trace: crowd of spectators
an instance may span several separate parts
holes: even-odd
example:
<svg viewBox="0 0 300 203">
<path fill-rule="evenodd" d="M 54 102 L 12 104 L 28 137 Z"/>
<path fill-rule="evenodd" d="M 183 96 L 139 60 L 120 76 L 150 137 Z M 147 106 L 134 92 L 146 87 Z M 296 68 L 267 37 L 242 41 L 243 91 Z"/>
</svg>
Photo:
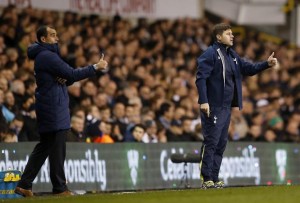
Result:
<svg viewBox="0 0 300 203">
<path fill-rule="evenodd" d="M 129 20 L 117 15 L 111 18 L 92 15 L 88 16 L 69 12 L 64 13 L 27 8 L 19 10 L 13 6 L 1 8 L 0 27 L 0 113 L 0 142 L 38 141 L 39 137 L 37 130 L 34 103 L 35 84 L 33 62 L 26 57 L 27 47 L 36 40 L 35 32 L 40 25 L 50 25 L 58 31 L 61 57 L 73 67 L 77 68 L 96 63 L 101 53 L 105 53 L 105 58 L 109 63 L 109 74 L 75 83 L 68 88 L 70 97 L 71 127 L 67 140 L 77 142 L 91 142 L 102 143 L 129 142 L 162 143 L 176 141 L 199 141 L 203 139 L 199 116 L 198 93 L 195 85 L 196 59 L 212 42 L 211 33 L 213 23 L 207 18 L 197 19 L 157 20 L 149 23 L 146 19 Z M 247 61 L 265 61 L 273 50 L 280 64 L 280 70 L 267 70 L 256 76 L 244 78 L 243 87 L 244 110 L 233 109 L 229 135 L 231 141 L 300 142 L 299 128 L 300 118 L 300 48 L 290 47 L 288 43 L 277 44 L 266 41 L 259 41 L 256 31 L 246 32 L 246 36 L 235 35 L 234 49 Z"/>
</svg>

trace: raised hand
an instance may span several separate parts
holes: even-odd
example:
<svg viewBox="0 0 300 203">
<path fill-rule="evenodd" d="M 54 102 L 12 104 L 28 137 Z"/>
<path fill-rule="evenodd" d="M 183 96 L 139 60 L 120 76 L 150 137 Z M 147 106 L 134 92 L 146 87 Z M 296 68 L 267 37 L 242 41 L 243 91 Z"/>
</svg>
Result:
<svg viewBox="0 0 300 203">
<path fill-rule="evenodd" d="M 108 65 L 107 61 L 104 60 L 104 54 L 102 53 L 101 57 L 98 63 L 96 65 L 95 63 L 96 69 L 97 70 L 104 72 L 108 71 Z"/>
<path fill-rule="evenodd" d="M 273 67 L 277 67 L 277 58 L 272 57 L 274 56 L 274 52 L 272 52 L 272 53 L 269 57 L 267 61 L 269 66 Z"/>
</svg>

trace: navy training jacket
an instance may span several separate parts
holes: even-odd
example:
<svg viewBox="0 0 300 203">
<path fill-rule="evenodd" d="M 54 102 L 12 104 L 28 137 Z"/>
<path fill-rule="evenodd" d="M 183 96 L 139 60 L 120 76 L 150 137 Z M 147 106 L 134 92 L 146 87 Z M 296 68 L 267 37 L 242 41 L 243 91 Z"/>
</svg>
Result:
<svg viewBox="0 0 300 203">
<path fill-rule="evenodd" d="M 34 67 L 35 75 L 37 87 L 35 93 L 36 101 L 35 105 L 39 132 L 42 133 L 70 129 L 70 122 L 69 99 L 67 89 L 67 85 L 70 85 L 77 81 L 96 75 L 96 72 L 92 65 L 82 68 L 75 69 L 71 67 L 61 59 L 59 52 L 58 45 L 56 44 L 47 44 L 38 42 L 31 45 L 28 49 L 28 58 L 35 60 Z M 62 78 L 67 80 L 66 84 L 61 84 L 57 82 L 57 77 Z"/>
<path fill-rule="evenodd" d="M 208 103 L 212 107 L 222 107 L 224 99 L 225 72 L 224 70 L 225 66 L 222 61 L 222 56 L 220 56 L 218 49 L 224 49 L 224 45 L 223 45 L 216 42 L 206 50 L 197 60 L 197 65 L 196 84 L 198 91 L 199 97 L 198 104 Z M 267 61 L 253 64 L 245 61 L 241 58 L 238 55 L 233 49 L 229 48 L 229 56 L 231 61 L 234 65 L 235 89 L 234 101 L 232 103 L 234 107 L 238 107 L 242 110 L 242 76 L 251 76 L 256 74 L 268 68 L 269 68 Z"/>
</svg>

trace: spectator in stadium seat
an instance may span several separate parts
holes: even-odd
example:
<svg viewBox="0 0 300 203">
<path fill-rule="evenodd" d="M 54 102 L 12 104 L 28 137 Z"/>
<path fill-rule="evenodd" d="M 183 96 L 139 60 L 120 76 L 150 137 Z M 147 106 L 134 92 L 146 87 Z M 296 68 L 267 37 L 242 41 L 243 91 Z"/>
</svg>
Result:
<svg viewBox="0 0 300 203">
<path fill-rule="evenodd" d="M 9 130 L 10 130 L 17 136 L 18 136 L 22 128 L 23 128 L 24 122 L 23 116 L 21 114 L 17 114 L 14 118 L 9 124 Z"/>
<path fill-rule="evenodd" d="M 196 85 L 198 89 L 199 97 L 198 103 L 200 104 L 201 114 L 201 119 L 203 128 L 204 140 L 201 150 L 202 157 L 200 165 L 201 169 L 202 188 L 208 188 L 223 187 L 224 183 L 219 180 L 219 172 L 221 165 L 223 154 L 225 150 L 228 138 L 228 128 L 230 123 L 231 111 L 231 107 L 238 107 L 242 110 L 242 75 L 254 75 L 264 70 L 277 64 L 277 59 L 273 58 L 274 54 L 273 52 L 266 61 L 260 63 L 252 64 L 241 59 L 232 48 L 234 35 L 233 37 L 231 26 L 227 24 L 222 23 L 214 26 L 213 35 L 215 39 L 215 43 L 206 50 L 197 60 L 197 65 Z"/>
<path fill-rule="evenodd" d="M 9 130 L 5 132 L 2 136 L 3 136 L 2 138 L 2 142 L 7 143 L 13 143 L 18 142 L 17 136 L 13 131 L 9 129 Z"/>
<path fill-rule="evenodd" d="M 95 119 L 96 120 L 100 121 L 101 120 L 101 116 L 99 108 L 95 105 L 90 105 L 88 109 L 87 107 L 86 117 L 87 121 L 87 124 L 93 123 Z"/>
<path fill-rule="evenodd" d="M 112 137 L 111 138 L 112 127 L 112 123 L 103 121 L 101 121 L 98 127 L 101 132 L 100 136 L 94 137 L 93 142 L 96 143 L 114 143 L 114 141 Z"/>
<path fill-rule="evenodd" d="M 280 116 L 276 115 L 277 116 L 272 117 L 268 122 L 269 129 L 273 131 L 274 132 L 276 136 L 276 140 L 274 141 L 278 141 L 283 142 L 287 140 L 287 135 L 285 131 L 284 130 L 284 124 L 283 120 Z"/>
<path fill-rule="evenodd" d="M 86 142 L 86 137 L 84 133 L 84 130 L 85 122 L 84 118 L 76 116 L 72 116 L 71 119 L 71 128 L 67 135 L 67 137 L 66 141 L 69 142 Z"/>
<path fill-rule="evenodd" d="M 25 82 L 24 80 L 25 89 L 25 93 L 26 91 L 25 95 L 30 96 L 34 96 L 35 91 L 36 87 L 36 84 L 34 79 L 32 78 L 27 79 Z"/>
<path fill-rule="evenodd" d="M 185 116 L 181 118 L 182 122 L 182 133 L 179 137 L 179 139 L 178 141 L 182 142 L 199 141 L 199 140 L 197 136 L 196 131 L 193 131 L 192 128 L 192 121 L 193 119 L 189 117 Z"/>
<path fill-rule="evenodd" d="M 155 121 L 153 120 L 146 120 L 144 125 L 145 129 L 145 132 L 142 138 L 142 141 L 145 143 L 157 143 L 158 141 L 157 129 L 157 125 Z"/>
<path fill-rule="evenodd" d="M 234 126 L 235 139 L 233 140 L 239 140 L 245 137 L 247 132 L 249 128 L 249 127 L 245 118 L 241 111 L 240 112 L 237 108 L 233 108 L 231 112 L 232 114 L 231 121 Z"/>
<path fill-rule="evenodd" d="M 165 102 L 161 104 L 160 109 L 158 113 L 158 120 L 159 124 L 163 126 L 166 130 L 167 141 L 175 141 L 180 134 L 182 134 L 182 130 L 180 126 L 173 124 L 172 122 L 174 118 L 174 108 L 175 110 L 173 103 L 167 102 Z"/>
<path fill-rule="evenodd" d="M 21 113 L 23 116 L 24 124 L 22 129 L 20 133 L 18 135 L 18 142 L 25 141 L 39 141 L 40 136 L 39 136 L 37 123 L 36 116 L 34 101 L 32 97 L 31 98 L 29 97 L 26 102 L 23 103 L 23 110 L 22 108 Z M 32 103 L 30 105 L 30 101 L 31 99 Z"/>
<path fill-rule="evenodd" d="M 102 107 L 99 109 L 101 121 L 108 122 L 112 122 L 111 110 L 107 105 L 106 107 Z"/>
<path fill-rule="evenodd" d="M 243 141 L 249 141 L 247 142 L 252 141 L 250 142 L 255 141 L 262 141 L 264 140 L 263 136 L 262 127 L 261 125 L 253 124 L 249 129 L 245 137 L 240 140 Z"/>
<path fill-rule="evenodd" d="M 14 80 L 12 84 L 11 85 L 11 89 L 13 93 L 15 100 L 15 104 L 19 106 L 23 105 L 22 104 L 25 93 L 25 87 L 24 83 L 20 80 Z"/>
<path fill-rule="evenodd" d="M 0 77 L 0 89 L 3 90 L 4 93 L 7 91 L 9 86 L 8 87 L 8 82 L 6 78 L 2 77 Z"/>
<path fill-rule="evenodd" d="M 82 85 L 82 92 L 83 94 L 91 97 L 91 98 L 95 96 L 96 96 L 97 92 L 97 88 L 95 84 L 92 81 L 89 80 L 85 81 Z"/>
<path fill-rule="evenodd" d="M 50 178 L 53 186 L 52 193 L 60 195 L 72 195 L 68 188 L 64 170 L 64 164 L 66 153 L 66 137 L 70 127 L 69 97 L 67 91 L 67 85 L 70 85 L 77 81 L 90 77 L 95 76 L 97 72 L 107 71 L 107 62 L 103 59 L 104 54 L 97 64 L 87 66 L 87 67 L 75 69 L 71 67 L 60 58 L 58 43 L 58 37 L 55 29 L 48 26 L 40 26 L 36 33 L 38 41 L 28 48 L 28 57 L 35 61 L 35 74 L 37 86 L 35 94 L 36 100 L 35 108 L 37 117 L 38 129 L 40 136 L 40 141 L 36 146 L 31 154 L 21 178 L 15 190 L 16 193 L 26 197 L 33 196 L 32 189 L 32 184 L 44 162 L 49 156 L 50 168 Z"/>
<path fill-rule="evenodd" d="M 295 120 L 290 120 L 287 125 L 285 131 L 285 132 L 287 135 L 287 141 L 290 142 L 295 142 L 299 143 L 300 141 L 300 129 L 299 131 L 300 126 L 300 122 L 298 122 Z"/>
<path fill-rule="evenodd" d="M 113 111 L 113 121 L 114 125 L 113 132 L 112 134 L 115 141 L 119 141 L 119 142 L 123 141 L 125 133 L 126 133 L 127 124 L 125 118 L 125 106 L 123 103 L 119 102 L 115 104 L 112 111 Z"/>
<path fill-rule="evenodd" d="M 6 108 L 12 112 L 16 112 L 14 113 L 18 112 L 18 111 L 20 107 L 19 105 L 16 105 L 15 100 L 14 94 L 10 91 L 7 91 L 4 96 L 4 104 L 3 104 Z"/>
<path fill-rule="evenodd" d="M 73 85 L 68 87 L 69 101 L 69 105 L 70 109 L 74 109 L 75 108 L 79 105 L 80 101 L 81 97 L 80 99 L 81 93 L 81 83 L 79 82 L 75 82 Z"/>
<path fill-rule="evenodd" d="M 277 136 L 275 132 L 271 129 L 267 129 L 265 133 L 264 134 L 263 141 L 268 142 L 275 142 L 277 138 Z"/>
<path fill-rule="evenodd" d="M 108 106 L 108 97 L 105 93 L 101 92 L 100 92 L 95 96 L 93 98 L 93 102 L 98 108 L 102 108 L 103 107 Z"/>
<path fill-rule="evenodd" d="M 167 143 L 166 129 L 164 127 L 161 123 L 157 123 L 157 132 L 158 142 L 161 143 Z"/>
<path fill-rule="evenodd" d="M 10 122 L 14 119 L 15 115 L 14 113 L 10 111 L 6 106 L 5 108 L 4 101 L 4 95 L 5 95 L 3 90 L 1 88 L 0 90 L 0 110 L 6 121 L 6 122 Z"/>
<path fill-rule="evenodd" d="M 114 99 L 116 94 L 117 88 L 117 86 L 115 82 L 111 80 L 106 84 L 105 84 L 104 88 L 104 92 L 107 96 L 108 102 L 109 107 L 112 107 L 113 106 L 115 102 Z"/>
<path fill-rule="evenodd" d="M 144 125 L 140 124 L 135 124 L 130 130 L 130 135 L 126 134 L 129 135 L 125 138 L 126 140 L 124 141 L 129 142 L 144 142 L 143 138 L 145 133 L 145 129 Z"/>
</svg>

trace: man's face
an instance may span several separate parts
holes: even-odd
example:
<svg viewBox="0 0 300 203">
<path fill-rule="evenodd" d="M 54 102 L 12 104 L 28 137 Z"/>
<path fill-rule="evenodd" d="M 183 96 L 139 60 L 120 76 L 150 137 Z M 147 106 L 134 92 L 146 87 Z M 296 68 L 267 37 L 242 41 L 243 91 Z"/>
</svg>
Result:
<svg viewBox="0 0 300 203">
<path fill-rule="evenodd" d="M 57 35 L 56 30 L 49 27 L 47 27 L 47 35 L 46 37 L 42 37 L 42 40 L 44 43 L 53 44 L 57 43 L 59 39 L 58 39 Z"/>
<path fill-rule="evenodd" d="M 219 42 L 228 46 L 233 46 L 233 39 L 234 37 L 231 29 L 227 29 L 229 30 L 225 30 L 222 34 L 223 35 L 217 35 L 217 38 L 218 42 Z"/>
<path fill-rule="evenodd" d="M 72 129 L 79 133 L 83 132 L 84 130 L 84 120 L 80 118 L 77 118 L 73 119 L 73 120 L 71 124 L 72 128 Z"/>
<path fill-rule="evenodd" d="M 140 127 L 137 126 L 137 128 L 136 126 L 132 133 L 133 137 L 139 142 L 141 141 L 144 134 L 144 129 Z"/>
</svg>

